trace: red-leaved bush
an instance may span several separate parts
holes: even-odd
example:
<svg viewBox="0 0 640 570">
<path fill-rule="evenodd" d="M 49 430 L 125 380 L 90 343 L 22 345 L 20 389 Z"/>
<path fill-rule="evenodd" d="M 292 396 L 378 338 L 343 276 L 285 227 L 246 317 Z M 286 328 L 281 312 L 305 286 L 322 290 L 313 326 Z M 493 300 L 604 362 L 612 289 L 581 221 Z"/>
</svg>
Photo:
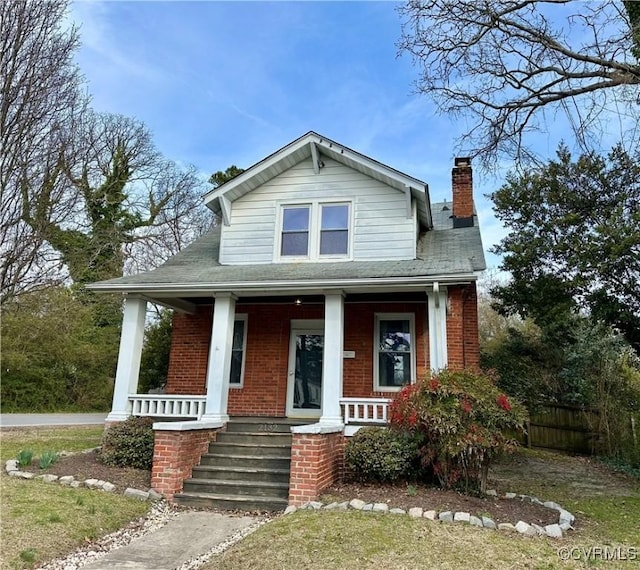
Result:
<svg viewBox="0 0 640 570">
<path fill-rule="evenodd" d="M 419 452 L 423 466 L 431 470 L 442 486 L 448 488 L 461 484 L 467 489 L 478 488 L 485 491 L 489 464 L 499 454 L 513 451 L 518 444 L 513 437 L 517 432 L 524 432 L 527 416 L 525 408 L 518 402 L 509 400 L 497 387 L 493 378 L 485 374 L 474 371 L 458 371 L 444 370 L 435 375 L 403 388 L 391 404 L 390 415 L 391 428 L 414 434 L 421 442 Z"/>
</svg>

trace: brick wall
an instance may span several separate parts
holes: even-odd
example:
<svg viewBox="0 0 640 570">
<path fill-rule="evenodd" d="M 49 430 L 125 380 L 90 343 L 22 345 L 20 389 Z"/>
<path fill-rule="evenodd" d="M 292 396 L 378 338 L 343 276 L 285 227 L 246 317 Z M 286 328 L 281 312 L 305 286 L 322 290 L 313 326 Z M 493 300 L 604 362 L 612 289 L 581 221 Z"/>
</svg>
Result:
<svg viewBox="0 0 640 570">
<path fill-rule="evenodd" d="M 447 339 L 448 367 L 452 369 L 479 368 L 479 359 L 478 321 L 476 285 L 473 283 L 465 286 L 449 287 L 448 292 L 447 323 Z"/>
<path fill-rule="evenodd" d="M 183 314 L 175 312 L 173 318 L 173 327 L 171 349 L 166 390 L 167 394 L 174 394 L 197 395 L 206 394 L 206 375 L 212 325 L 212 306 L 199 306 L 196 315 Z"/>
<path fill-rule="evenodd" d="M 217 429 L 204 429 L 203 430 L 171 431 L 155 430 L 154 435 L 154 443 L 153 462 L 151 480 L 151 487 L 171 501 L 174 495 L 182 491 L 184 480 L 191 477 L 193 466 L 199 464 L 202 455 L 207 452 L 210 441 L 215 441 Z"/>
<path fill-rule="evenodd" d="M 470 163 L 470 159 L 464 158 L 456 158 L 455 162 L 455 166 L 452 171 L 453 214 L 454 218 L 469 218 L 473 216 L 473 193 L 472 170 Z"/>
<path fill-rule="evenodd" d="M 292 447 L 290 480 L 289 501 L 290 505 L 298 506 L 317 499 L 322 491 L 340 479 L 343 470 L 345 437 L 342 432 L 327 434 L 293 434 Z"/>
</svg>

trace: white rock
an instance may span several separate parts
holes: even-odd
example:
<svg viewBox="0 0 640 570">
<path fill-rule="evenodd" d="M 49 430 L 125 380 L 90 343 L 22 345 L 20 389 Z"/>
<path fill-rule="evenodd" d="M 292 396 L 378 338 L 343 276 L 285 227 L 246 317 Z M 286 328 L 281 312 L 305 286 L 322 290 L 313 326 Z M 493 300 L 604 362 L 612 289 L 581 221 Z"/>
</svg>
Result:
<svg viewBox="0 0 640 570">
<path fill-rule="evenodd" d="M 472 526 L 481 527 L 483 526 L 483 524 L 479 517 L 473 516 L 470 516 L 469 522 Z"/>
<path fill-rule="evenodd" d="M 573 528 L 571 524 L 567 522 L 564 522 L 559 524 L 560 528 L 565 532 Z"/>
<path fill-rule="evenodd" d="M 150 497 L 148 492 L 132 488 L 128 488 L 124 491 L 124 495 L 129 497 L 136 498 L 142 500 L 146 500 Z"/>
<path fill-rule="evenodd" d="M 423 509 L 420 507 L 414 507 L 409 509 L 409 516 L 413 518 L 421 518 L 423 515 Z"/>
<path fill-rule="evenodd" d="M 363 508 L 366 504 L 365 502 L 359 499 L 352 499 L 349 503 L 349 507 L 356 510 L 362 510 Z"/>
<path fill-rule="evenodd" d="M 450 511 L 444 511 L 446 512 L 442 512 L 438 515 L 438 519 L 445 522 L 452 522 L 453 520 L 453 513 Z"/>
<path fill-rule="evenodd" d="M 335 510 L 338 506 L 339 503 L 335 502 L 333 502 L 328 504 L 323 508 L 326 510 Z"/>
<path fill-rule="evenodd" d="M 375 503 L 372 510 L 376 512 L 386 512 L 389 510 L 389 506 L 385 503 Z"/>
<path fill-rule="evenodd" d="M 406 511 L 402 509 L 398 508 L 393 508 L 389 510 L 390 515 L 391 514 L 398 515 L 405 515 L 406 513 Z"/>
<path fill-rule="evenodd" d="M 42 476 L 42 480 L 47 483 L 52 483 L 58 481 L 59 477 L 56 475 L 50 474 L 46 474 Z"/>
<path fill-rule="evenodd" d="M 436 518 L 437 514 L 435 510 L 428 510 L 423 512 L 423 517 L 428 519 L 431 520 L 436 520 Z"/>
<path fill-rule="evenodd" d="M 517 495 L 515 494 L 517 493 L 509 492 L 507 493 L 505 493 L 504 497 L 507 499 L 515 499 Z"/>
<path fill-rule="evenodd" d="M 25 479 L 33 479 L 35 478 L 35 474 L 31 472 L 15 471 L 17 472 L 12 472 L 8 475 L 12 475 L 16 474 L 19 477 Z"/>
<path fill-rule="evenodd" d="M 149 499 L 154 501 L 161 500 L 164 498 L 162 494 L 157 492 L 153 489 L 149 489 L 148 491 L 149 495 Z"/>
<path fill-rule="evenodd" d="M 482 526 L 486 528 L 494 529 L 498 528 L 495 522 L 490 518 L 485 516 L 482 516 Z"/>
<path fill-rule="evenodd" d="M 516 531 L 526 536 L 536 536 L 538 531 L 529 524 L 523 521 L 519 521 L 515 526 Z"/>
<path fill-rule="evenodd" d="M 298 510 L 296 506 L 290 505 L 285 509 L 284 514 L 284 515 L 288 515 L 294 513 Z"/>
<path fill-rule="evenodd" d="M 14 459 L 13 459 L 6 461 L 5 467 L 5 471 L 8 473 L 19 470 L 18 469 L 18 461 Z"/>
<path fill-rule="evenodd" d="M 102 487 L 103 490 L 107 492 L 114 492 L 116 488 L 117 487 L 113 484 L 109 482 L 105 482 L 103 486 Z"/>
<path fill-rule="evenodd" d="M 563 534 L 562 530 L 558 524 L 551 524 L 553 525 L 548 525 L 544 527 L 544 528 L 546 535 L 552 538 L 562 538 Z"/>
<path fill-rule="evenodd" d="M 531 525 L 536 531 L 536 533 L 540 536 L 545 535 L 545 533 L 544 528 L 534 523 L 531 524 Z"/>
<path fill-rule="evenodd" d="M 496 526 L 498 526 L 498 530 L 508 531 L 511 532 L 515 532 L 516 530 L 515 526 L 513 524 L 509 523 L 500 523 Z"/>
<path fill-rule="evenodd" d="M 70 484 L 74 481 L 74 477 L 70 475 L 66 476 L 61 476 L 59 479 L 59 483 L 63 485 L 72 485 Z"/>
<path fill-rule="evenodd" d="M 372 503 L 368 503 L 363 506 L 362 511 L 372 511 L 373 509 L 373 505 Z"/>
<path fill-rule="evenodd" d="M 313 501 L 308 503 L 308 508 L 310 509 L 317 510 L 322 509 L 323 505 L 324 506 L 322 502 L 317 501 Z"/>
<path fill-rule="evenodd" d="M 552 501 L 547 501 L 543 503 L 543 507 L 544 506 L 551 509 L 558 510 L 562 510 L 562 507 L 558 504 Z"/>
<path fill-rule="evenodd" d="M 489 496 L 497 497 L 497 491 L 493 489 L 490 489 L 485 492 L 486 495 Z"/>
<path fill-rule="evenodd" d="M 81 482 L 76 480 L 70 482 L 69 486 L 73 488 L 80 488 L 81 486 Z"/>
<path fill-rule="evenodd" d="M 344 502 L 339 503 L 336 508 L 339 510 L 347 510 L 349 506 L 349 502 L 348 501 L 344 501 Z"/>
<path fill-rule="evenodd" d="M 470 518 L 470 513 L 464 512 L 456 512 L 454 515 L 453 520 L 456 522 L 469 522 Z"/>
<path fill-rule="evenodd" d="M 99 480 L 92 478 L 84 481 L 84 485 L 88 488 L 92 488 L 91 489 L 95 488 Z"/>
<path fill-rule="evenodd" d="M 568 523 L 571 524 L 575 521 L 575 517 L 569 512 L 563 509 L 560 510 L 559 518 L 559 522 L 560 524 L 564 523 Z"/>
</svg>

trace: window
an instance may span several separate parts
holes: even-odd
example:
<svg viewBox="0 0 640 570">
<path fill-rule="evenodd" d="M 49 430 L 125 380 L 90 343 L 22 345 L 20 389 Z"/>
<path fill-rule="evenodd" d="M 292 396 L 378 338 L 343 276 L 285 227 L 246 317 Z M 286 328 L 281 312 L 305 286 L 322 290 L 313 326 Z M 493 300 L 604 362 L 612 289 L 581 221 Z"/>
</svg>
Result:
<svg viewBox="0 0 640 570">
<path fill-rule="evenodd" d="M 309 222 L 310 206 L 296 206 L 283 208 L 282 225 L 281 256 L 307 256 L 309 248 Z"/>
<path fill-rule="evenodd" d="M 322 205 L 320 240 L 320 255 L 347 255 L 348 251 L 349 208 L 348 204 L 341 204 L 337 205 Z"/>
<path fill-rule="evenodd" d="M 405 385 L 413 382 L 415 378 L 415 347 L 414 318 L 413 314 L 380 314 L 376 316 L 374 345 L 375 351 L 374 371 L 375 375 L 375 389 L 379 391 L 396 391 Z"/>
<path fill-rule="evenodd" d="M 230 378 L 229 382 L 231 387 L 242 387 L 244 372 L 245 353 L 247 330 L 247 315 L 237 315 L 234 324 L 232 347 Z"/>
<path fill-rule="evenodd" d="M 312 204 L 294 204 L 282 206 L 279 242 L 277 251 L 281 259 L 294 258 L 304 258 L 314 260 L 321 258 L 345 258 L 349 256 L 350 246 L 351 203 L 314 203 Z"/>
</svg>

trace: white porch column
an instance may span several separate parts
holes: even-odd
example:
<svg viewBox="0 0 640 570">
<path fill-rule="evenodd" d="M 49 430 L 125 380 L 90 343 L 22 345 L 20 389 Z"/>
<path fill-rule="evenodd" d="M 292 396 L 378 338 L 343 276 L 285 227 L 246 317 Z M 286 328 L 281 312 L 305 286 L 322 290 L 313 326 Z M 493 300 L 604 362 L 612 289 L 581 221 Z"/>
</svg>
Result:
<svg viewBox="0 0 640 570">
<path fill-rule="evenodd" d="M 340 399 L 342 395 L 343 373 L 344 301 L 343 292 L 325 294 L 325 320 L 324 343 L 322 389 L 322 415 L 318 423 L 328 425 L 341 425 L 343 422 L 340 405 Z"/>
<path fill-rule="evenodd" d="M 143 344 L 147 302 L 143 299 L 134 297 L 127 297 L 125 300 L 121 336 L 114 389 L 114 393 L 111 412 L 107 416 L 106 421 L 122 421 L 130 417 L 130 408 L 128 398 L 129 394 L 136 394 L 139 376 L 141 356 Z"/>
<path fill-rule="evenodd" d="M 430 367 L 432 371 L 437 371 L 447 367 L 448 358 L 447 355 L 447 339 L 446 316 L 447 293 L 446 288 L 441 289 L 438 282 L 435 282 L 432 290 L 427 291 L 428 299 L 429 346 L 430 350 Z"/>
<path fill-rule="evenodd" d="M 200 420 L 226 423 L 229 419 L 227 409 L 232 350 L 233 333 L 235 314 L 236 297 L 230 293 L 216 294 L 214 305 L 212 331 L 207 372 L 206 411 Z"/>
</svg>

